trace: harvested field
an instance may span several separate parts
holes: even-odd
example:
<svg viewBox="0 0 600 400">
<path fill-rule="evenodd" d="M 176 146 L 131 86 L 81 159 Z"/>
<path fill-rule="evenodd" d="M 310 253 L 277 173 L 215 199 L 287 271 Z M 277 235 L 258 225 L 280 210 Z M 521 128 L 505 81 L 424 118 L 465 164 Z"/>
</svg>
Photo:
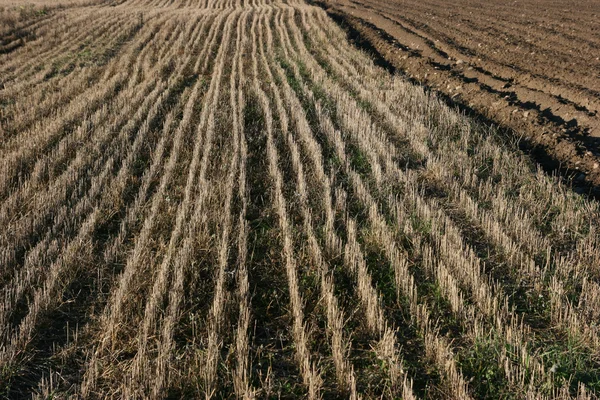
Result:
<svg viewBox="0 0 600 400">
<path fill-rule="evenodd" d="M 129 0 L 122 2 L 75 2 L 22 15 L 0 34 L 4 50 L 0 59 L 0 243 L 0 398 L 151 398 L 468 399 L 473 398 L 594 399 L 600 391 L 600 208 L 547 175 L 503 136 L 448 107 L 433 95 L 375 65 L 368 55 L 354 48 L 323 9 L 301 1 Z M 13 47 L 15 28 L 25 33 Z"/>
<path fill-rule="evenodd" d="M 466 0 L 328 0 L 319 3 L 337 20 L 346 24 L 396 68 L 417 81 L 428 86 L 501 126 L 507 127 L 524 136 L 536 150 L 540 160 L 557 167 L 569 167 L 578 182 L 585 180 L 596 187 L 596 195 L 600 195 L 600 103 L 600 3 L 593 0 L 578 1 L 576 7 L 565 1 L 526 0 L 517 2 L 500 0 L 485 2 Z"/>
</svg>

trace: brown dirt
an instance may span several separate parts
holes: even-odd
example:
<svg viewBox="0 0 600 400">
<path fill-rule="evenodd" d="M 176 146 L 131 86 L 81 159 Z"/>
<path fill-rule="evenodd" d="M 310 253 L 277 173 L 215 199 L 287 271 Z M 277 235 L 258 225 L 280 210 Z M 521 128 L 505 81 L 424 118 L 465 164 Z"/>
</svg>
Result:
<svg viewBox="0 0 600 400">
<path fill-rule="evenodd" d="M 334 19 L 343 23 L 396 69 L 420 83 L 451 98 L 457 104 L 462 105 L 496 124 L 514 131 L 519 136 L 523 136 L 538 155 L 539 160 L 570 171 L 577 183 L 586 182 L 598 188 L 600 181 L 600 3 L 593 0 L 582 0 L 576 7 L 568 6 L 565 0 L 544 1 L 538 0 L 482 2 L 471 0 L 328 0 L 320 3 Z"/>
</svg>

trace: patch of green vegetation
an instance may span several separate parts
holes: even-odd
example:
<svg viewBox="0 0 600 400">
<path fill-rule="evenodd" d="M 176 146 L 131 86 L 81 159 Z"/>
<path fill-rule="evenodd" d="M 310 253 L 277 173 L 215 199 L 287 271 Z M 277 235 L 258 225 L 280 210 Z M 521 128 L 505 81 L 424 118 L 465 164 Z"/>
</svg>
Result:
<svg viewBox="0 0 600 400">
<path fill-rule="evenodd" d="M 0 398 L 11 398 L 11 388 L 13 388 L 13 383 L 20 370 L 18 364 L 14 363 L 7 363 L 0 368 Z"/>
<path fill-rule="evenodd" d="M 600 360 L 598 360 L 593 351 L 584 343 L 582 339 L 569 335 L 562 341 L 550 342 L 544 345 L 541 349 L 540 357 L 544 363 L 549 369 L 549 378 L 552 386 L 548 385 L 550 390 L 551 386 L 558 387 L 568 386 L 571 394 L 576 396 L 579 383 L 583 383 L 589 391 L 597 394 L 600 393 Z"/>
<path fill-rule="evenodd" d="M 423 235 L 429 236 L 432 232 L 432 226 L 431 221 L 422 219 L 413 211 L 409 216 L 409 217 L 413 230 Z"/>
<path fill-rule="evenodd" d="M 467 378 L 471 378 L 471 386 L 475 398 L 482 399 L 517 399 L 516 394 L 510 392 L 510 386 L 504 371 L 498 360 L 504 349 L 502 342 L 493 336 L 487 336 L 489 337 L 477 338 L 472 345 L 464 348 L 458 354 L 458 363 L 463 373 Z M 508 346 L 506 349 L 508 354 L 514 354 Z"/>
<path fill-rule="evenodd" d="M 360 97 L 361 96 L 356 95 L 355 98 L 356 101 L 358 106 L 366 112 L 370 114 L 372 114 L 375 112 L 375 108 L 373 104 L 369 101 Z"/>
<path fill-rule="evenodd" d="M 276 60 L 283 69 L 286 75 L 286 78 L 291 88 L 297 93 L 301 93 L 301 87 L 300 83 L 296 78 L 291 65 L 280 55 L 276 56 Z"/>
<path fill-rule="evenodd" d="M 383 300 L 391 305 L 397 303 L 397 293 L 393 268 L 381 252 L 376 238 L 369 228 L 364 228 L 359 231 L 358 240 L 364 244 L 365 257 L 368 268 L 373 280 L 373 283 L 379 292 Z"/>
<path fill-rule="evenodd" d="M 355 145 L 349 143 L 346 147 L 348 152 L 350 164 L 353 169 L 363 177 L 368 176 L 371 172 L 371 167 L 370 162 L 368 158 L 364 152 Z"/>
<path fill-rule="evenodd" d="M 265 118 L 257 99 L 253 98 L 244 104 L 243 113 L 244 127 L 249 130 L 255 130 L 265 127 Z"/>
</svg>

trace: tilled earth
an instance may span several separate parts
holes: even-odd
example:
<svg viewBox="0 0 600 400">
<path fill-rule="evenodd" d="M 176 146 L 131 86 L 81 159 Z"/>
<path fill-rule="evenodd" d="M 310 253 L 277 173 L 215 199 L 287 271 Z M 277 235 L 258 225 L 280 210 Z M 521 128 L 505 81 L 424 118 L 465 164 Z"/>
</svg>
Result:
<svg viewBox="0 0 600 400">
<path fill-rule="evenodd" d="M 600 2 L 589 0 L 579 1 L 577 7 L 568 6 L 565 1 L 542 1 L 538 0 L 481 2 L 470 0 L 327 0 L 321 4 L 333 18 L 347 27 L 352 34 L 384 58 L 392 68 L 441 93 L 497 124 L 515 131 L 534 147 L 540 161 L 568 169 L 576 183 L 588 182 L 597 187 L 600 182 Z"/>
</svg>

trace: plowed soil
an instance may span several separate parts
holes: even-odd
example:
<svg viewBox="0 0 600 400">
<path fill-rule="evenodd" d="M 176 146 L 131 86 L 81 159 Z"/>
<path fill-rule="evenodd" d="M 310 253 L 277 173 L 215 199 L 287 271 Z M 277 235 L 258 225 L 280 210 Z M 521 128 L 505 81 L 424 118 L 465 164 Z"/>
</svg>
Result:
<svg viewBox="0 0 600 400">
<path fill-rule="evenodd" d="M 395 68 L 428 87 L 440 92 L 497 124 L 509 128 L 524 138 L 555 165 L 574 171 L 576 181 L 586 181 L 596 185 L 600 183 L 599 155 L 600 129 L 600 2 L 589 0 L 578 2 L 577 7 L 568 6 L 566 1 L 543 1 L 537 0 L 513 1 L 497 0 L 490 2 L 467 0 L 329 0 L 321 4 L 332 16 L 366 41 Z"/>
</svg>

